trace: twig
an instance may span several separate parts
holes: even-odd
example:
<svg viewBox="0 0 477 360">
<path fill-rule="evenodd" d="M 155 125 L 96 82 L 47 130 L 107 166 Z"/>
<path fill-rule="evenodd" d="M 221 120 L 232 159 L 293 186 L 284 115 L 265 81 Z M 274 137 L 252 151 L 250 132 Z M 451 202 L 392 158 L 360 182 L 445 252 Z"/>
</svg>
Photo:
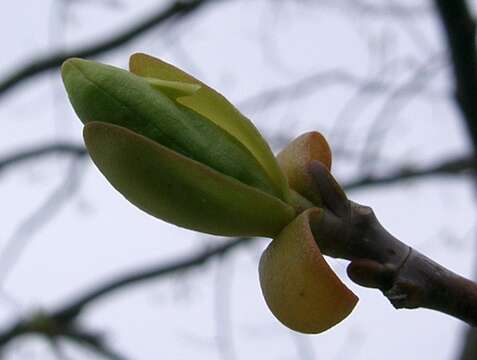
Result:
<svg viewBox="0 0 477 360">
<path fill-rule="evenodd" d="M 459 358 L 461 360 L 475 360 L 475 354 L 477 354 L 477 328 L 470 328 L 463 337 L 462 350 L 462 352 Z"/>
<path fill-rule="evenodd" d="M 83 155 L 72 158 L 69 167 L 64 176 L 63 180 L 52 192 L 43 203 L 23 220 L 0 252 L 0 284 L 3 284 L 13 266 L 18 260 L 33 234 L 54 218 L 66 203 L 76 192 L 80 185 L 82 177 L 82 169 L 80 161 L 84 159 Z"/>
<path fill-rule="evenodd" d="M 128 286 L 135 285 L 148 280 L 159 279 L 172 273 L 189 270 L 204 264 L 211 259 L 225 254 L 242 244 L 251 242 L 252 238 L 239 238 L 225 243 L 216 247 L 207 249 L 167 264 L 152 265 L 102 283 L 79 295 L 59 309 L 49 314 L 47 318 L 59 324 L 72 324 L 86 307 L 102 297 L 112 295 L 113 292 L 121 290 Z M 366 186 L 390 184 L 401 180 L 431 176 L 456 174 L 461 172 L 475 169 L 475 160 L 471 157 L 458 158 L 427 168 L 416 170 L 401 170 L 382 178 L 372 178 L 360 179 L 346 185 L 347 189 L 355 189 Z M 19 321 L 0 333 L 0 348 L 15 338 L 32 332 L 29 323 L 31 319 Z M 320 244 L 325 252 L 329 253 L 325 244 Z"/>
<path fill-rule="evenodd" d="M 67 303 L 59 309 L 50 313 L 41 313 L 41 316 L 35 315 L 25 320 L 21 319 L 4 330 L 0 334 L 0 350 L 3 350 L 5 346 L 18 337 L 29 334 L 38 334 L 56 338 L 66 337 L 80 341 L 85 340 L 70 331 L 77 329 L 75 321 L 83 310 L 86 307 L 100 298 L 110 295 L 114 292 L 124 289 L 125 287 L 135 285 L 145 281 L 154 279 L 157 280 L 173 273 L 186 271 L 195 268 L 206 263 L 210 260 L 224 255 L 241 245 L 249 243 L 256 238 L 238 238 L 224 242 L 222 245 L 209 248 L 166 264 L 154 265 L 140 269 L 112 279 L 94 287 L 75 297 L 75 299 Z"/>
<path fill-rule="evenodd" d="M 61 142 L 57 143 L 51 143 L 32 147 L 24 150 L 16 151 L 0 158 L 0 174 L 9 168 L 26 161 L 33 160 L 46 156 L 50 156 L 56 154 L 66 154 L 66 155 L 80 158 L 86 156 L 87 152 L 84 146 L 71 143 Z"/>
<path fill-rule="evenodd" d="M 406 80 L 392 91 L 373 120 L 365 139 L 364 144 L 365 145 L 360 158 L 359 167 L 363 169 L 366 174 L 373 170 L 372 166 L 377 163 L 376 159 L 380 145 L 385 138 L 385 134 L 393 125 L 392 119 L 396 117 L 399 112 L 404 110 L 404 108 L 410 104 L 411 100 L 419 94 L 426 87 L 436 74 L 440 70 L 444 67 L 444 63 L 438 60 L 440 53 L 434 53 L 415 69 Z M 412 95 L 410 96 L 402 96 L 404 95 Z"/>
<path fill-rule="evenodd" d="M 408 180 L 425 178 L 433 176 L 451 176 L 470 172 L 474 172 L 477 168 L 477 160 L 472 156 L 464 156 L 444 161 L 438 164 L 422 168 L 418 168 L 406 166 L 385 176 L 368 176 L 356 179 L 341 186 L 348 191 L 360 189 L 373 186 L 373 187 L 393 184 Z"/>
<path fill-rule="evenodd" d="M 475 148 L 477 148 L 477 54 L 475 45 L 476 31 L 476 25 L 465 0 L 457 0 L 453 1 L 443 0 L 434 0 L 439 15 L 443 24 L 452 62 L 452 66 L 455 83 L 455 97 L 466 123 Z"/>
<path fill-rule="evenodd" d="M 270 105 L 279 104 L 286 100 L 291 100 L 295 101 L 309 95 L 315 94 L 317 88 L 328 86 L 338 86 L 342 85 L 358 87 L 361 94 L 374 94 L 379 95 L 388 91 L 393 90 L 393 84 L 376 78 L 367 79 L 339 69 L 317 71 L 316 73 L 302 78 L 289 84 L 270 89 L 265 90 L 242 100 L 237 103 L 239 109 L 245 111 L 253 111 L 259 109 L 261 110 Z M 404 98 L 409 97 L 415 92 L 420 91 L 420 94 L 433 98 L 445 98 L 447 94 L 424 89 L 419 84 L 413 83 L 406 87 L 405 91 L 398 92 L 395 96 Z"/>
<path fill-rule="evenodd" d="M 71 302 L 55 313 L 55 317 L 66 318 L 74 318 L 88 305 L 99 298 L 109 295 L 115 291 L 121 290 L 130 285 L 135 285 L 146 280 L 157 279 L 172 273 L 188 270 L 204 264 L 209 260 L 215 257 L 221 256 L 242 244 L 248 242 L 253 238 L 238 238 L 226 242 L 213 248 L 203 250 L 199 252 L 183 258 L 172 261 L 168 264 L 153 265 L 149 267 L 143 268 L 135 272 L 130 272 L 125 275 L 120 276 L 97 286 L 77 297 Z"/>
<path fill-rule="evenodd" d="M 126 360 L 127 358 L 120 354 L 115 350 L 112 349 L 104 340 L 101 335 L 96 334 L 76 329 L 68 329 L 59 334 L 62 337 L 71 341 L 87 347 L 105 359 L 114 360 Z"/>
<path fill-rule="evenodd" d="M 396 17 L 408 19 L 413 19 L 429 15 L 431 8 L 427 5 L 402 5 L 385 2 L 383 6 L 371 1 L 355 0 L 321 0 L 310 3 L 316 6 L 325 6 L 353 12 L 353 16 L 356 12 L 360 15 L 374 16 L 382 18 L 391 17 Z"/>
<path fill-rule="evenodd" d="M 15 86 L 28 79 L 49 70 L 57 68 L 67 59 L 71 57 L 77 57 L 88 58 L 114 49 L 125 44 L 153 27 L 163 23 L 168 20 L 185 16 L 200 8 L 204 4 L 213 2 L 217 0 L 197 0 L 183 1 L 177 0 L 167 7 L 160 6 L 159 10 L 146 17 L 140 22 L 119 33 L 108 39 L 70 51 L 62 51 L 42 57 L 39 57 L 13 71 L 3 79 L 0 80 L 0 97 L 6 93 Z"/>
<path fill-rule="evenodd" d="M 331 143 L 346 143 L 350 135 L 355 128 L 349 123 L 356 123 L 362 113 L 373 105 L 382 97 L 375 96 L 371 99 L 367 99 L 368 95 L 385 95 L 384 104 L 379 112 L 379 116 L 375 116 L 375 123 L 381 120 L 387 124 L 389 119 L 383 117 L 391 112 L 385 110 L 395 103 L 407 103 L 418 94 L 422 99 L 425 95 L 429 100 L 436 100 L 440 101 L 448 99 L 449 95 L 446 91 L 434 91 L 417 80 L 423 76 L 419 74 L 426 69 L 420 64 L 415 64 L 413 58 L 403 57 L 384 62 L 379 66 L 377 71 L 372 73 L 369 80 L 358 86 L 351 97 L 345 101 L 344 105 L 338 114 L 335 122 L 329 136 Z M 403 83 L 394 81 L 385 80 L 388 74 L 395 78 L 391 70 L 397 66 L 401 66 L 406 64 L 407 69 L 406 73 L 409 80 Z M 382 87 L 375 87 L 380 83 L 384 83 Z M 372 126 L 367 127 L 372 130 Z M 432 61 L 437 60 L 433 58 Z"/>
<path fill-rule="evenodd" d="M 455 98 L 462 114 L 470 136 L 474 149 L 474 153 L 477 153 L 477 52 L 475 40 L 476 34 L 476 23 L 465 0 L 456 0 L 452 1 L 440 0 L 433 0 L 444 29 L 444 35 L 447 41 L 451 59 L 454 78 Z M 477 331 L 469 329 L 466 336 L 466 342 L 460 356 L 460 360 L 466 360 L 476 358 L 477 354 Z"/>
<path fill-rule="evenodd" d="M 311 224 L 321 251 L 326 255 L 351 260 L 347 273 L 353 281 L 363 286 L 380 289 L 395 308 L 426 308 L 436 310 L 456 317 L 473 326 L 477 326 L 477 284 L 454 273 L 431 260 L 389 234 L 381 225 L 370 208 L 350 202 L 340 187 L 322 164 L 316 161 L 311 164 L 310 170 L 324 204 L 322 215 Z"/>
</svg>

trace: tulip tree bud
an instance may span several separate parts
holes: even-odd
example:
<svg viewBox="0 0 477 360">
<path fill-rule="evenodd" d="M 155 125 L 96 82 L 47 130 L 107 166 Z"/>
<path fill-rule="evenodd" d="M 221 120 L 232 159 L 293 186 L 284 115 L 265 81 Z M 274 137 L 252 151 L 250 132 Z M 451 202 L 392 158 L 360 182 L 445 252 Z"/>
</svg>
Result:
<svg viewBox="0 0 477 360">
<path fill-rule="evenodd" d="M 261 286 L 268 305 L 277 318 L 290 328 L 303 332 L 320 332 L 336 324 L 350 313 L 357 299 L 340 281 L 327 265 L 309 229 L 309 216 L 320 214 L 320 199 L 313 191 L 307 169 L 310 160 L 320 160 L 329 165 L 331 161 L 331 154 L 324 138 L 319 133 L 313 133 L 295 141 L 280 154 L 277 161 L 266 142 L 252 123 L 221 95 L 198 80 L 169 64 L 145 54 L 134 54 L 130 59 L 130 71 L 82 59 L 69 59 L 62 66 L 63 81 L 74 110 L 85 125 L 83 134 L 88 151 L 94 163 L 113 186 L 132 203 L 149 214 L 176 225 L 206 233 L 228 236 L 261 236 L 275 238 L 262 257 L 260 268 Z"/>
<path fill-rule="evenodd" d="M 86 60 L 70 59 L 62 67 L 63 80 L 73 107 L 85 125 L 84 135 L 86 144 L 93 160 L 115 188 L 133 203 L 150 214 L 183 227 L 218 235 L 241 235 L 274 236 L 294 217 L 294 209 L 285 202 L 288 195 L 286 180 L 268 146 L 253 125 L 220 95 L 181 71 L 156 59 L 139 54 L 131 58 L 131 72 Z M 149 68 L 157 69 L 162 78 L 158 78 Z M 177 157 L 173 164 L 168 164 L 171 157 Z M 152 63 L 144 63 L 150 59 Z"/>
</svg>

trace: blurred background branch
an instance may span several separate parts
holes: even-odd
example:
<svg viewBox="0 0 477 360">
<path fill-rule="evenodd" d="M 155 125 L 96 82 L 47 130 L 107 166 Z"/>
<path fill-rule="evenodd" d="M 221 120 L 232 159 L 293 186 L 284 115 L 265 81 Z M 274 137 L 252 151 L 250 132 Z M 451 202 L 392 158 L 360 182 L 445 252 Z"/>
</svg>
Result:
<svg viewBox="0 0 477 360">
<path fill-rule="evenodd" d="M 70 156 L 73 158 L 81 158 L 86 156 L 87 154 L 86 150 L 84 146 L 71 143 L 60 143 L 46 144 L 29 148 L 24 150 L 18 150 L 11 154 L 4 155 L 0 160 L 0 174 L 5 171 L 23 163 L 29 161 L 38 161 L 45 157 L 59 154 L 61 155 Z"/>
<path fill-rule="evenodd" d="M 52 69 L 59 68 L 66 59 L 73 57 L 89 58 L 110 51 L 114 50 L 141 35 L 145 32 L 167 21 L 180 21 L 181 18 L 195 12 L 203 5 L 218 0 L 194 0 L 182 1 L 178 0 L 165 7 L 161 6 L 159 9 L 127 29 L 119 32 L 108 39 L 66 52 L 62 51 L 58 53 L 49 54 L 45 57 L 40 57 L 31 61 L 15 70 L 11 71 L 4 79 L 0 79 L 0 97 L 2 96 L 15 86 L 24 81 L 32 77 Z"/>
<path fill-rule="evenodd" d="M 255 238 L 238 238 L 231 240 L 227 240 L 221 245 L 199 251 L 181 259 L 176 259 L 168 263 L 148 266 L 114 278 L 101 284 L 95 286 L 90 290 L 79 294 L 71 301 L 59 309 L 50 313 L 42 311 L 27 319 L 22 319 L 10 326 L 0 334 L 0 349 L 19 337 L 33 333 L 55 339 L 63 337 L 70 338 L 79 342 L 83 342 L 88 346 L 92 346 L 112 359 L 121 359 L 120 355 L 112 355 L 111 351 L 106 351 L 107 345 L 96 336 L 90 334 L 91 332 L 78 331 L 77 319 L 86 307 L 104 296 L 108 296 L 112 293 L 148 280 L 153 280 L 157 281 L 162 277 L 168 276 L 174 273 L 190 270 L 203 265 L 213 258 L 225 256 L 229 252 L 240 246 L 253 240 Z"/>
<path fill-rule="evenodd" d="M 434 0 L 437 11 L 442 23 L 449 50 L 449 56 L 452 61 L 452 66 L 454 77 L 454 83 L 455 99 L 463 116 L 463 119 L 467 127 L 469 136 L 473 144 L 474 157 L 477 153 L 477 60 L 476 37 L 476 25 L 475 20 L 471 13 L 468 2 L 464 0 L 459 0 L 451 2 L 443 0 Z M 477 344 L 477 333 L 469 328 L 466 335 L 462 352 L 461 359 L 477 358 L 477 348 L 473 344 Z M 474 181 L 477 186 L 477 178 L 474 173 Z"/>
</svg>

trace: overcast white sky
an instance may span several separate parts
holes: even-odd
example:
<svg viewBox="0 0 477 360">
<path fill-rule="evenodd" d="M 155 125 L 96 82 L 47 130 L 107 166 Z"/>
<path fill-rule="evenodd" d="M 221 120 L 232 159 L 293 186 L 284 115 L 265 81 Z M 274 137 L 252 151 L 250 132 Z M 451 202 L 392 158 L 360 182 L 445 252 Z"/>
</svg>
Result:
<svg viewBox="0 0 477 360">
<path fill-rule="evenodd" d="M 460 119 L 448 97 L 447 68 L 438 26 L 431 12 L 403 18 L 365 13 L 335 2 L 289 1 L 236 0 L 210 6 L 177 25 L 157 29 L 98 60 L 125 67 L 130 53 L 143 51 L 177 64 L 217 89 L 242 108 L 269 139 L 292 138 L 307 130 L 319 130 L 329 137 L 337 155 L 333 170 L 344 181 L 352 178 L 365 166 L 374 167 L 379 174 L 402 164 L 423 165 L 467 152 L 469 146 Z M 349 319 L 321 335 L 303 336 L 289 331 L 275 320 L 262 300 L 257 273 L 258 259 L 267 239 L 189 273 L 131 288 L 100 301 L 83 316 L 84 324 L 105 331 L 112 344 L 133 359 L 327 359 L 336 360 L 421 359 L 450 360 L 455 354 L 463 327 L 461 322 L 431 311 L 395 311 L 380 293 L 357 286 L 345 278 L 346 262 L 330 261 L 361 300 Z M 32 234 L 17 233 L 18 227 L 62 183 L 71 163 L 60 157 L 19 167 L 0 177 L 1 220 L 0 248 L 13 239 L 29 243 L 3 284 L 16 305 L 0 297 L 0 324 L 42 307 L 49 308 L 102 279 L 150 263 L 170 260 L 224 239 L 208 237 L 169 225 L 139 211 L 120 197 L 89 162 L 78 170 L 82 185 L 53 220 Z M 462 177 L 416 181 L 374 190 L 370 189 L 350 193 L 350 198 L 373 207 L 380 220 L 393 234 L 460 274 L 471 276 L 475 250 L 475 198 L 468 178 Z M 42 1 L 5 2 L 0 13 L 1 78 L 30 58 L 59 49 L 70 48 L 106 37 L 154 10 L 161 1 L 138 1 L 118 0 L 119 7 L 104 6 L 107 1 Z M 57 71 L 26 82 L 0 99 L 0 154 L 59 139 L 81 142 L 81 126 L 67 101 Z M 254 105 L 245 101 L 261 91 L 287 85 L 312 74 L 339 70 L 360 79 L 383 80 L 395 90 L 364 93 L 359 84 L 324 80 L 305 96 L 298 92 L 279 102 Z M 18 342 L 6 359 L 55 359 L 43 341 Z M 362 164 L 356 155 L 365 145 L 368 128 L 378 122 L 384 129 L 378 133 L 379 157 Z M 391 97 L 416 76 L 416 67 L 430 72 L 422 81 L 420 95 Z M 72 359 L 89 359 L 92 355 L 68 347 Z M 425 1 L 406 1 L 412 5 L 429 3 Z"/>
</svg>

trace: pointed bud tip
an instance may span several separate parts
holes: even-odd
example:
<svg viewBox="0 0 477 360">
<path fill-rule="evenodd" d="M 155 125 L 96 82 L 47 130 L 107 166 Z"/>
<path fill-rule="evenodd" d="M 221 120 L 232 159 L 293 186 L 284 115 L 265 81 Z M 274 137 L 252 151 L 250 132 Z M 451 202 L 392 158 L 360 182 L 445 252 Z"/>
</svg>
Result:
<svg viewBox="0 0 477 360">
<path fill-rule="evenodd" d="M 69 58 L 63 62 L 61 68 L 61 72 L 63 76 L 71 70 L 80 66 L 82 62 L 86 61 L 86 60 L 79 58 Z"/>
<path fill-rule="evenodd" d="M 87 70 L 87 68 L 91 68 L 91 66 L 96 66 L 100 64 L 98 63 L 93 61 L 80 58 L 68 58 L 68 59 L 64 61 L 61 67 L 61 74 L 64 82 L 70 73 L 71 74 L 78 71 L 82 72 Z"/>
</svg>

